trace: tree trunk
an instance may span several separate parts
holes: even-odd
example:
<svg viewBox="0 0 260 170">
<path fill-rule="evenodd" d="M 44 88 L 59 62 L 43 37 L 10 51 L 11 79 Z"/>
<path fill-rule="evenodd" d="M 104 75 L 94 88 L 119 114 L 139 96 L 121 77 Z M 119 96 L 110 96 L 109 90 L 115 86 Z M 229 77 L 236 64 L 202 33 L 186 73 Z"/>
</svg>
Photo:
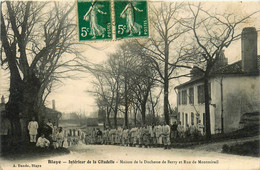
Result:
<svg viewBox="0 0 260 170">
<path fill-rule="evenodd" d="M 114 126 L 116 130 L 117 128 L 117 108 L 115 109 L 114 120 Z"/>
<path fill-rule="evenodd" d="M 128 95 L 127 92 L 128 94 L 127 81 L 127 76 L 125 73 L 125 127 L 129 128 L 128 119 Z"/>
<path fill-rule="evenodd" d="M 137 123 L 137 107 L 135 107 L 134 110 L 134 124 L 136 127 Z"/>
<path fill-rule="evenodd" d="M 41 108 L 43 108 L 38 105 L 38 95 L 40 87 L 39 81 L 37 77 L 33 74 L 29 74 L 30 76 L 24 78 L 23 82 L 24 86 L 23 95 L 23 108 L 20 116 L 21 130 L 21 134 L 27 143 L 28 141 L 29 143 L 29 138 L 28 131 L 27 127 L 29 122 L 32 118 L 33 117 L 35 117 L 35 120 L 40 124 L 38 125 L 42 125 L 43 121 L 43 117 L 41 116 L 42 114 Z"/>
<path fill-rule="evenodd" d="M 17 144 L 19 141 L 21 134 L 21 130 L 19 118 L 19 114 L 22 110 L 22 105 L 23 93 L 24 85 L 22 80 L 21 79 L 20 74 L 16 65 L 16 45 L 15 41 L 11 46 L 8 46 L 8 44 L 6 41 L 2 40 L 3 46 L 4 46 L 4 50 L 8 60 L 8 64 L 10 72 L 10 86 L 9 90 L 10 92 L 9 99 L 6 105 L 6 115 L 10 122 L 12 126 L 11 131 L 11 136 L 10 143 Z M 2 33 L 4 32 L 0 32 L 3 37 Z"/>
<path fill-rule="evenodd" d="M 155 108 L 152 95 L 151 90 L 150 91 L 150 99 L 152 107 L 153 123 L 155 125 L 156 124 L 155 117 Z"/>
<path fill-rule="evenodd" d="M 108 111 L 109 110 L 107 106 L 107 115 L 107 117 L 106 115 L 107 121 L 109 128 L 111 128 L 110 115 L 110 111 Z"/>
<path fill-rule="evenodd" d="M 116 102 L 114 112 L 114 125 L 117 130 L 117 115 L 118 109 L 119 95 L 119 90 L 118 92 L 119 88 L 117 86 L 117 88 L 116 91 L 117 89 L 116 96 Z"/>
<path fill-rule="evenodd" d="M 165 42 L 165 61 L 164 65 L 165 63 L 164 72 L 164 115 L 166 124 L 170 125 L 169 124 L 169 118 L 168 103 L 169 103 L 168 98 L 169 83 L 168 72 L 168 66 L 169 62 L 168 64 L 169 56 L 169 48 L 167 42 Z"/>
<path fill-rule="evenodd" d="M 31 73 L 28 75 L 29 76 L 24 78 L 24 86 L 23 101 L 24 107 L 23 111 L 24 115 L 28 117 L 30 119 L 33 117 L 35 117 L 36 121 L 41 121 L 38 116 L 39 114 L 40 109 L 38 105 L 38 95 L 40 88 L 40 84 L 39 79 L 33 74 L 35 73 Z"/>
<path fill-rule="evenodd" d="M 208 80 L 208 73 L 206 72 L 204 76 L 204 86 L 205 102 L 205 107 L 206 123 L 206 139 L 209 139 L 207 140 L 211 139 L 211 130 L 210 126 L 211 128 L 210 121 L 210 115 L 209 100 L 210 100 L 209 96 L 208 83 L 209 85 Z"/>
<path fill-rule="evenodd" d="M 146 103 L 142 103 L 141 108 L 142 121 L 143 125 L 146 124 L 146 119 L 145 121 L 146 115 L 145 116 L 146 112 Z"/>
</svg>

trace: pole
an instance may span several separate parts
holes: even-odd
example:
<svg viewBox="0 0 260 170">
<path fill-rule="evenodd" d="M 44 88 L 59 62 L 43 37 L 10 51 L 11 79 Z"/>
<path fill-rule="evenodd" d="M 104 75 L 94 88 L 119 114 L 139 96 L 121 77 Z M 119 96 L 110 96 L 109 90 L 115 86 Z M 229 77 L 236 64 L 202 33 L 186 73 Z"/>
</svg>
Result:
<svg viewBox="0 0 260 170">
<path fill-rule="evenodd" d="M 224 111 L 223 104 L 223 77 L 221 77 L 221 83 L 220 81 L 221 89 L 221 133 L 224 134 L 224 118 L 223 115 L 224 117 L 223 113 Z"/>
</svg>

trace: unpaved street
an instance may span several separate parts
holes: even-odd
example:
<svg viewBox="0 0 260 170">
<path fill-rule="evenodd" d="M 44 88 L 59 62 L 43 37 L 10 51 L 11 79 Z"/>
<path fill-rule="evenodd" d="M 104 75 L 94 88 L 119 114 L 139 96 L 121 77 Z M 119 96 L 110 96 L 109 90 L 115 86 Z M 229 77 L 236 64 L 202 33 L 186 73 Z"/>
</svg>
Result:
<svg viewBox="0 0 260 170">
<path fill-rule="evenodd" d="M 197 169 L 201 170 L 206 169 L 232 169 L 236 170 L 243 169 L 260 169 L 260 162 L 259 158 L 243 156 L 238 156 L 219 153 L 187 149 L 177 149 L 165 150 L 161 148 L 141 148 L 117 146 L 97 145 L 88 145 L 80 144 L 77 146 L 70 147 L 71 153 L 68 155 L 64 155 L 56 157 L 52 157 L 41 159 L 24 160 L 22 157 L 20 161 L 1 160 L 1 168 L 6 169 L 17 169 L 18 166 L 23 167 L 22 169 L 56 169 L 54 170 L 63 169 L 101 169 L 105 170 L 112 169 L 158 169 Z"/>
</svg>

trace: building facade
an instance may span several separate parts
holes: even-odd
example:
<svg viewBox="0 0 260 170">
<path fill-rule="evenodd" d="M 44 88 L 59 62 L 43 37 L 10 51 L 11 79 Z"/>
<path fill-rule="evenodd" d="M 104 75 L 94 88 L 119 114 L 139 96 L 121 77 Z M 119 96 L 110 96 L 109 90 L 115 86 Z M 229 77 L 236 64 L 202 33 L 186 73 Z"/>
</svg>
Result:
<svg viewBox="0 0 260 170">
<path fill-rule="evenodd" d="M 240 121 L 242 116 L 247 113 L 260 112 L 260 78 L 259 74 L 260 56 L 257 56 L 257 33 L 255 28 L 244 28 L 242 35 L 242 60 L 229 65 L 228 66 L 225 62 L 222 67 L 213 71 L 210 75 L 209 83 L 210 107 L 210 116 L 211 134 L 220 133 L 223 128 L 223 132 L 229 132 L 237 129 L 241 127 Z M 205 111 L 204 84 L 202 75 L 197 74 L 193 74 L 194 76 L 188 81 L 176 87 L 178 95 L 177 99 L 178 107 L 178 118 L 182 125 L 186 128 L 192 124 L 197 124 L 201 123 L 205 128 L 206 122 Z M 224 55 L 222 61 L 226 62 Z M 190 72 L 194 73 L 194 70 Z"/>
</svg>

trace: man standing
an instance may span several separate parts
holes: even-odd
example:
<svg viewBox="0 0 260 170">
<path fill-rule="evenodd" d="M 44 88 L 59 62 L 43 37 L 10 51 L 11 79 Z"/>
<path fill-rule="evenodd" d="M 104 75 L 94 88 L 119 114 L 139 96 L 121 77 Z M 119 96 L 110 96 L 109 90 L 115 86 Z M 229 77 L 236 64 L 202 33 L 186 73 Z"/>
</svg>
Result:
<svg viewBox="0 0 260 170">
<path fill-rule="evenodd" d="M 37 133 L 38 125 L 37 121 L 35 121 L 35 117 L 32 117 L 32 121 L 29 122 L 28 127 L 29 132 L 30 136 L 30 141 L 31 143 L 34 142 L 36 143 L 36 136 L 38 132 Z"/>
<path fill-rule="evenodd" d="M 165 123 L 164 124 L 163 126 L 162 124 L 162 137 L 163 141 L 164 149 L 168 149 L 167 148 L 169 149 L 170 143 L 170 126 Z"/>
<path fill-rule="evenodd" d="M 158 122 L 157 124 L 154 128 L 155 132 L 156 144 L 157 148 L 158 147 L 160 143 L 159 142 L 159 135 L 160 137 L 159 131 L 159 127 Z"/>
<path fill-rule="evenodd" d="M 170 139 L 171 137 L 171 142 L 173 142 L 176 137 L 177 139 L 177 126 L 178 126 L 176 122 L 176 121 L 172 124 L 171 129 L 171 134 Z"/>
<path fill-rule="evenodd" d="M 159 141 L 158 142 L 160 147 L 162 147 L 163 143 L 162 144 L 162 140 L 163 134 L 162 136 L 163 132 L 162 129 L 163 131 L 162 126 L 163 124 L 160 125 L 159 123 L 158 127 Z"/>
<path fill-rule="evenodd" d="M 184 138 L 184 129 L 182 125 L 181 126 L 181 122 L 178 122 L 177 130 L 178 134 L 178 135 L 180 138 Z"/>
</svg>

